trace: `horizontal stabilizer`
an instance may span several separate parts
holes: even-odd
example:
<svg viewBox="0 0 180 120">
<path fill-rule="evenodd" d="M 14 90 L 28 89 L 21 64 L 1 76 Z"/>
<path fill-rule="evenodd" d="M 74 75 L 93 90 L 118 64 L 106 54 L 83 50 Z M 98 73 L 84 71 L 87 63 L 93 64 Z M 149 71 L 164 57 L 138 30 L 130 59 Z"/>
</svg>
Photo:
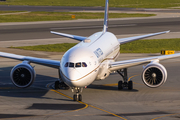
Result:
<svg viewBox="0 0 180 120">
<path fill-rule="evenodd" d="M 118 39 L 119 43 L 122 44 L 123 44 L 137 40 L 142 39 L 149 37 L 150 37 L 162 34 L 168 33 L 171 31 L 163 31 L 165 32 L 161 32 L 149 34 L 139 36 L 124 38 Z"/>
<path fill-rule="evenodd" d="M 51 31 L 52 34 L 54 34 L 65 37 L 73 39 L 80 41 L 82 41 L 86 39 L 86 37 L 79 36 L 73 35 L 62 33 Z"/>
</svg>

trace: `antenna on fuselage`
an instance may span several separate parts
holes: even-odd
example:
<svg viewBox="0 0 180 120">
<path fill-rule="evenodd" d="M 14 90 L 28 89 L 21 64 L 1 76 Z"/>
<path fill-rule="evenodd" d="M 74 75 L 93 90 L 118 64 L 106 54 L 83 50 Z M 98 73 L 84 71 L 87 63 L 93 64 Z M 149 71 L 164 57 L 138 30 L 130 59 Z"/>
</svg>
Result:
<svg viewBox="0 0 180 120">
<path fill-rule="evenodd" d="M 105 9 L 104 18 L 104 22 L 103 33 L 105 33 L 107 31 L 108 27 L 108 18 L 109 4 L 109 0 L 106 0 Z"/>
</svg>

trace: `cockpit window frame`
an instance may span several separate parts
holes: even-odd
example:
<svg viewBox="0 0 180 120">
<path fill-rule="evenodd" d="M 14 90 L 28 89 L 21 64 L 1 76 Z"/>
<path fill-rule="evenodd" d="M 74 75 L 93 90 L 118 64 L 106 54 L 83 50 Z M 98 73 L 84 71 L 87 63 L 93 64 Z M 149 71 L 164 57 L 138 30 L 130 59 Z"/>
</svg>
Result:
<svg viewBox="0 0 180 120">
<path fill-rule="evenodd" d="M 68 67 L 69 66 L 69 62 L 66 62 L 64 66 L 64 67 Z"/>
<path fill-rule="evenodd" d="M 82 67 L 87 67 L 87 66 L 86 62 L 82 62 Z"/>
<path fill-rule="evenodd" d="M 74 68 L 87 67 L 87 66 L 86 62 L 79 62 L 75 63 L 71 62 L 66 62 L 64 66 L 65 67 Z M 79 65 L 78 66 L 78 64 L 79 64 Z"/>
<path fill-rule="evenodd" d="M 69 66 L 70 68 L 74 68 L 75 67 L 74 64 L 75 63 L 69 62 Z"/>
<path fill-rule="evenodd" d="M 79 63 L 75 63 L 75 68 L 77 68 L 82 67 L 81 63 L 82 64 L 81 62 L 77 62 Z"/>
</svg>

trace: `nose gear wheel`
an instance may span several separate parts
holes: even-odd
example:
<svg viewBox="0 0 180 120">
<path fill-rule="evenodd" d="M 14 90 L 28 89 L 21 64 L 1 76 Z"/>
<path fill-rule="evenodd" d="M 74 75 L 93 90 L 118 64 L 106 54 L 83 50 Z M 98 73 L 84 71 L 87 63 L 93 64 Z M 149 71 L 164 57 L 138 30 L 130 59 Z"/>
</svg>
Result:
<svg viewBox="0 0 180 120">
<path fill-rule="evenodd" d="M 73 100 L 76 101 L 82 101 L 82 95 L 80 94 L 83 90 L 83 88 L 79 87 L 73 87 L 72 90 L 72 92 L 76 93 L 73 95 Z"/>
</svg>

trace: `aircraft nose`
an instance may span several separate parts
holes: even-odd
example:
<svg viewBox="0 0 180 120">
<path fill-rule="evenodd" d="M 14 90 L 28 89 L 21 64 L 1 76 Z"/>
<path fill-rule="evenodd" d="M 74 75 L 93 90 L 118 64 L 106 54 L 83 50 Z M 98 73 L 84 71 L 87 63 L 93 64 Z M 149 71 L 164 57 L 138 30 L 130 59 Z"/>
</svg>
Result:
<svg viewBox="0 0 180 120">
<path fill-rule="evenodd" d="M 68 79 L 71 81 L 75 81 L 81 78 L 81 74 L 75 69 L 72 69 L 67 75 Z"/>
</svg>

